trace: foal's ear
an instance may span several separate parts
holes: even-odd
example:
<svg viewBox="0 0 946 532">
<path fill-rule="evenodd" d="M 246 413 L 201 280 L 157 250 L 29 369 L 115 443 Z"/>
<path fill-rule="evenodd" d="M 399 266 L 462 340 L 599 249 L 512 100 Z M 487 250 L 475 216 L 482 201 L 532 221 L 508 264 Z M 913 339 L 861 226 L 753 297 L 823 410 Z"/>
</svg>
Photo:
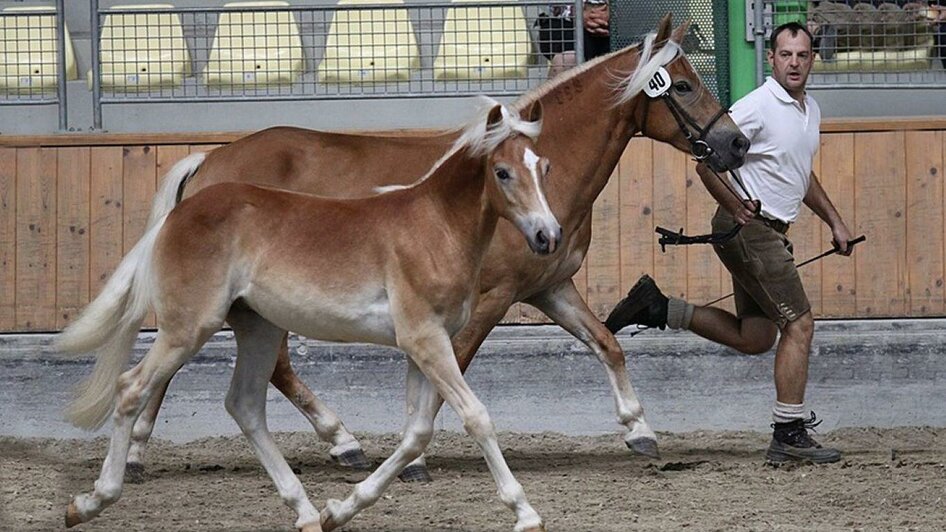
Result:
<svg viewBox="0 0 946 532">
<path fill-rule="evenodd" d="M 537 100 L 528 107 L 522 115 L 523 119 L 529 122 L 538 122 L 542 119 L 543 113 L 543 107 L 541 101 Z"/>
<path fill-rule="evenodd" d="M 678 44 L 682 44 L 685 36 L 687 32 L 691 21 L 688 19 L 683 22 L 680 26 L 673 31 L 671 38 L 672 41 Z"/>
<path fill-rule="evenodd" d="M 671 34 L 672 20 L 672 13 L 668 12 L 659 22 L 655 43 L 661 43 L 667 41 Z"/>
<path fill-rule="evenodd" d="M 502 105 L 495 105 L 489 112 L 487 118 L 487 129 L 494 127 L 503 121 L 503 116 Z"/>
</svg>

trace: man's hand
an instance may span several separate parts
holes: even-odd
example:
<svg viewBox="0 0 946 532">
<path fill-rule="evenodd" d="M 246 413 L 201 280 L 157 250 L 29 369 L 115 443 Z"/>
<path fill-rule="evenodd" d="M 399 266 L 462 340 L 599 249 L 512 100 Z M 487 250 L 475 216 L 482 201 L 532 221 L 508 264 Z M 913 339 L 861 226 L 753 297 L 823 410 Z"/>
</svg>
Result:
<svg viewBox="0 0 946 532">
<path fill-rule="evenodd" d="M 585 3 L 583 7 L 583 17 L 584 27 L 587 32 L 593 35 L 602 36 L 609 36 L 609 4 L 594 5 Z"/>
<path fill-rule="evenodd" d="M 844 223 L 842 221 L 832 228 L 833 240 L 832 242 L 838 250 L 838 254 L 846 256 L 850 256 L 854 250 L 853 246 L 849 246 L 848 242 L 852 239 L 852 235 Z"/>
<path fill-rule="evenodd" d="M 758 200 L 744 200 L 738 204 L 735 211 L 731 213 L 738 224 L 744 225 L 754 218 L 759 211 L 761 206 Z"/>
</svg>

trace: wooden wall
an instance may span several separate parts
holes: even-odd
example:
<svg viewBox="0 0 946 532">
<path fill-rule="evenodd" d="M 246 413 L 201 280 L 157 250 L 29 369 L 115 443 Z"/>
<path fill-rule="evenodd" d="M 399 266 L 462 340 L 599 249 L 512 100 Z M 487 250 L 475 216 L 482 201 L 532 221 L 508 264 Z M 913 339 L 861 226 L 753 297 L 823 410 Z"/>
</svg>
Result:
<svg viewBox="0 0 946 532">
<path fill-rule="evenodd" d="M 0 138 L 0 332 L 60 330 L 104 284 L 114 267 L 141 235 L 157 183 L 174 162 L 192 151 L 207 150 L 238 136 L 234 134 L 94 136 Z M 835 123 L 826 123 L 814 169 L 852 231 L 869 237 L 851 258 L 832 256 L 801 270 L 817 317 L 943 316 L 944 310 L 946 207 L 943 184 L 946 120 Z M 674 247 L 661 254 L 653 231 L 654 225 L 685 229 L 688 234 L 707 232 L 714 205 L 684 153 L 646 139 L 634 139 L 595 206 L 593 243 L 576 281 L 593 310 L 603 317 L 642 273 L 650 273 L 668 293 L 700 303 L 731 292 L 729 277 L 708 246 Z M 808 258 L 830 247 L 831 232 L 807 210 L 790 232 L 798 259 Z M 548 319 L 526 305 L 515 306 L 507 316 L 506 322 L 543 323 Z M 731 309 L 731 299 L 720 305 Z"/>
</svg>

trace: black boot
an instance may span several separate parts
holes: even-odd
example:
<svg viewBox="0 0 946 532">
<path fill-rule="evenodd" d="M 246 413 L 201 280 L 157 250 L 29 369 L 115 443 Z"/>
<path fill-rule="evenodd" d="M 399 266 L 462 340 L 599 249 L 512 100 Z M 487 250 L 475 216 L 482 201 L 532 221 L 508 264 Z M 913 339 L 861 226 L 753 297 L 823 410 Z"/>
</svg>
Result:
<svg viewBox="0 0 946 532">
<path fill-rule="evenodd" d="M 812 429 L 820 423 L 816 418 L 815 412 L 811 412 L 811 416 L 808 420 L 800 419 L 785 423 L 773 423 L 774 430 L 772 440 L 766 454 L 766 459 L 772 464 L 780 464 L 788 462 L 809 462 L 817 464 L 831 463 L 839 461 L 842 453 L 838 450 L 823 447 L 810 437 L 807 429 Z"/>
<path fill-rule="evenodd" d="M 653 279 L 645 273 L 630 290 L 625 298 L 621 300 L 611 312 L 605 322 L 606 327 L 614 334 L 626 326 L 634 324 L 665 329 L 667 322 L 667 315 L 668 299 L 660 290 Z"/>
</svg>

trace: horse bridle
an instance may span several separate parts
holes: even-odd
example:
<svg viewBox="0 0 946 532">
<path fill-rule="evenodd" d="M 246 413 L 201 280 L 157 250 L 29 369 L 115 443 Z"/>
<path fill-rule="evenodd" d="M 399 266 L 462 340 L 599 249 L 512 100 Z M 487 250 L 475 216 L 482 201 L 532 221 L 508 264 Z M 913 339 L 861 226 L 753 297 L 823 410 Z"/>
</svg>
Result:
<svg viewBox="0 0 946 532">
<path fill-rule="evenodd" d="M 672 80 L 663 80 L 661 71 L 666 72 L 662 67 L 650 81 L 649 89 L 658 90 L 666 86 L 660 94 L 652 95 L 645 90 L 646 101 L 641 122 L 641 134 L 645 135 L 651 100 L 658 100 L 664 102 L 690 146 L 691 155 L 698 162 L 703 162 L 715 153 L 705 139 L 721 117 L 729 113 L 729 108 L 720 108 L 706 124 L 702 127 L 680 104 L 671 94 Z M 741 224 L 736 223 L 729 231 L 699 235 L 685 235 L 682 228 L 678 231 L 673 231 L 663 227 L 657 226 L 654 231 L 661 235 L 658 241 L 664 253 L 667 245 L 716 244 L 722 244 L 734 238 L 742 228 Z M 736 172 L 730 168 L 729 174 L 749 199 L 756 206 L 755 213 L 761 212 L 761 204 L 754 200 Z M 745 200 L 737 192 L 728 181 L 707 165 L 706 167 L 723 183 L 727 190 L 741 202 Z"/>
</svg>

